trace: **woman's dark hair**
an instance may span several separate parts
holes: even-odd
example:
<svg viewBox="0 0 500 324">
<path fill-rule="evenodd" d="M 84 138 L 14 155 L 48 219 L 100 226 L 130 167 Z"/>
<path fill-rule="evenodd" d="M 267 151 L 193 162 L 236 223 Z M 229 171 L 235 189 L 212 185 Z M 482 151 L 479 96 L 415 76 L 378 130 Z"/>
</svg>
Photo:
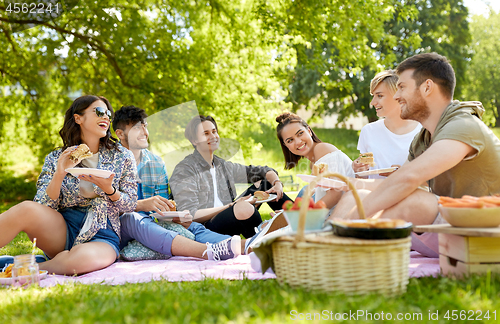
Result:
<svg viewBox="0 0 500 324">
<path fill-rule="evenodd" d="M 298 162 L 303 156 L 296 155 L 291 152 L 286 146 L 283 140 L 281 133 L 284 127 L 289 124 L 294 123 L 299 123 L 307 129 L 311 131 L 311 136 L 314 142 L 318 143 L 322 142 L 317 136 L 314 132 L 309 126 L 302 118 L 295 114 L 288 112 L 286 112 L 276 117 L 276 122 L 278 122 L 277 131 L 277 136 L 280 142 L 281 146 L 285 159 L 285 170 L 288 170 L 294 168 Z"/>
<path fill-rule="evenodd" d="M 64 124 L 59 133 L 63 141 L 63 150 L 69 147 L 82 144 L 81 135 L 81 130 L 80 125 L 75 122 L 74 114 L 84 115 L 84 110 L 97 100 L 103 101 L 107 107 L 107 108 L 113 115 L 113 110 L 109 101 L 105 97 L 90 95 L 87 95 L 76 98 L 65 114 Z M 111 136 L 110 128 L 108 128 L 106 135 L 100 139 L 100 144 L 109 149 L 117 148 L 117 139 Z"/>
<path fill-rule="evenodd" d="M 218 127 L 213 117 L 209 116 L 197 115 L 190 120 L 185 129 L 185 136 L 191 143 L 197 139 L 197 129 L 200 124 L 205 121 L 209 121 L 213 123 L 218 133 Z M 195 147 L 194 144 L 193 147 Z"/>
</svg>

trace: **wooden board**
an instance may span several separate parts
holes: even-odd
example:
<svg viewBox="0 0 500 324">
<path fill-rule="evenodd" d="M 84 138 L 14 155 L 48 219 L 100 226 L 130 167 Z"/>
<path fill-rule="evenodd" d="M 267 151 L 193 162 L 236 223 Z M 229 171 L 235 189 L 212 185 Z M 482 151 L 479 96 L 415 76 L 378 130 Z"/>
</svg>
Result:
<svg viewBox="0 0 500 324">
<path fill-rule="evenodd" d="M 500 264 L 488 264 L 466 263 L 455 260 L 443 255 L 439 256 L 440 261 L 440 265 L 441 271 L 444 275 L 451 276 L 461 277 L 466 276 L 472 274 L 485 274 L 489 270 L 493 273 L 500 273 Z"/>
<path fill-rule="evenodd" d="M 439 233 L 439 254 L 467 263 L 500 263 L 500 237 L 472 237 L 449 234 Z"/>
<path fill-rule="evenodd" d="M 500 237 L 500 227 L 490 228 L 468 228 L 454 227 L 448 224 L 440 224 L 438 225 L 425 225 L 415 226 L 413 230 L 414 232 L 419 233 L 425 232 L 442 233 L 452 234 L 465 236 L 486 237 Z"/>
</svg>

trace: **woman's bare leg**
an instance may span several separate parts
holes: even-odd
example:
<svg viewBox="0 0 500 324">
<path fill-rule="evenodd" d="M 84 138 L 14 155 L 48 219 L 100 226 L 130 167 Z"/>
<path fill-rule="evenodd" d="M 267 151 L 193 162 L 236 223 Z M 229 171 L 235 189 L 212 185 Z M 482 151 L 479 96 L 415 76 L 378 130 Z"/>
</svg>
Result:
<svg viewBox="0 0 500 324">
<path fill-rule="evenodd" d="M 14 239 L 16 235 L 22 231 L 26 233 L 30 239 L 37 238 L 37 246 L 44 251 L 51 257 L 62 251 L 66 243 L 66 234 L 67 230 L 66 223 L 62 215 L 58 212 L 51 208 L 32 201 L 25 201 L 0 214 L 0 247 L 5 246 Z"/>
<path fill-rule="evenodd" d="M 88 242 L 75 246 L 70 251 L 66 250 L 59 253 L 52 259 L 48 261 L 39 264 L 40 270 L 46 270 L 50 273 L 54 273 L 58 274 L 67 275 L 81 274 L 102 269 L 110 265 L 115 262 L 117 256 L 115 251 L 109 244 L 102 242 Z"/>
</svg>

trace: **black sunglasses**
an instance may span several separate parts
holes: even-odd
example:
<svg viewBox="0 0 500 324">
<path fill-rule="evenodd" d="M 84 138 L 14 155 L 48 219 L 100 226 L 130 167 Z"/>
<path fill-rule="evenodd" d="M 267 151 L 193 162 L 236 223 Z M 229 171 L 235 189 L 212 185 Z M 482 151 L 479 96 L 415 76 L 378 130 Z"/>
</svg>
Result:
<svg viewBox="0 0 500 324">
<path fill-rule="evenodd" d="M 98 107 L 94 108 L 94 110 L 95 114 L 99 117 L 104 117 L 104 115 L 107 115 L 110 121 L 112 120 L 112 115 L 111 111 L 106 108 L 101 107 Z"/>
</svg>

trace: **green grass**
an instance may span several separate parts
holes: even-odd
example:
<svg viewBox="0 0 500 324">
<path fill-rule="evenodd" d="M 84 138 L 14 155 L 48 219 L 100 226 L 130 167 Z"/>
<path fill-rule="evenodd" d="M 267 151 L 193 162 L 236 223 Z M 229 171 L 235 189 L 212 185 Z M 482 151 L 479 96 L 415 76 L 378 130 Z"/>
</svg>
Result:
<svg viewBox="0 0 500 324">
<path fill-rule="evenodd" d="M 410 279 L 407 293 L 398 297 L 387 297 L 375 295 L 349 297 L 341 294 L 313 292 L 281 285 L 275 280 L 252 281 L 248 280 L 234 281 L 208 279 L 200 282 L 171 283 L 164 281 L 116 286 L 100 285 L 67 285 L 48 288 L 32 288 L 22 291 L 0 288 L 0 321 L 4 323 L 215 323 L 221 322 L 242 323 L 270 323 L 293 322 L 291 312 L 295 310 L 297 314 L 332 312 L 336 314 L 362 311 L 374 314 L 389 313 L 394 316 L 398 313 L 422 314 L 422 319 L 407 322 L 437 323 L 466 322 L 462 320 L 453 321 L 443 318 L 447 311 L 490 311 L 490 320 L 482 320 L 481 323 L 497 323 L 500 316 L 500 274 L 478 276 L 457 280 L 442 277 Z M 352 158 L 357 155 L 355 147 L 357 136 L 356 132 L 343 130 L 315 130 L 322 140 L 333 143 Z M 255 164 L 282 163 L 281 150 L 272 130 L 264 130 L 263 134 L 257 135 L 264 139 L 261 153 L 248 160 Z M 15 240 L 0 250 L 0 255 L 30 253 L 31 245 L 25 234 L 19 234 Z M 34 188 L 34 182 L 28 182 L 27 188 L 23 183 L 18 191 L 13 185 L 7 200 L 0 200 L 0 212 L 15 204 L 17 196 L 25 198 L 28 187 Z M 352 317 L 344 322 L 357 323 L 380 322 L 375 320 L 356 319 Z M 265 204 L 260 210 L 266 219 L 270 210 Z M 439 314 L 439 320 L 429 320 L 429 312 Z M 494 129 L 496 136 L 500 135 L 500 129 Z M 496 310 L 496 321 L 492 316 Z"/>
<path fill-rule="evenodd" d="M 439 320 L 431 322 L 436 323 L 466 322 L 444 320 L 445 313 L 449 310 L 467 311 L 472 310 L 491 311 L 497 311 L 497 320 L 481 321 L 481 323 L 496 323 L 500 314 L 500 279 L 497 275 L 489 280 L 484 276 L 459 281 L 443 278 L 431 278 L 411 279 L 407 293 L 398 297 L 387 297 L 375 295 L 349 297 L 339 294 L 314 292 L 282 286 L 275 280 L 253 281 L 249 280 L 237 281 L 215 280 L 209 279 L 199 282 L 170 283 L 165 281 L 152 282 L 143 284 L 128 284 L 120 286 L 94 285 L 69 285 L 40 289 L 31 289 L 24 291 L 0 290 L 0 320 L 4 323 L 200 323 L 217 323 L 221 322 L 242 323 L 272 323 L 293 322 L 292 315 L 300 313 L 320 313 L 324 312 L 343 313 L 362 311 L 374 314 L 389 313 L 395 317 L 399 313 L 422 314 L 422 321 L 405 321 L 409 323 L 419 322 L 428 323 L 429 312 L 439 314 Z M 352 323 L 374 323 L 379 321 L 362 319 L 345 321 Z"/>
<path fill-rule="evenodd" d="M 36 175 L 33 173 L 29 173 L 23 176 L 15 176 L 13 172 L 10 171 L 0 170 L 0 213 L 6 207 L 8 203 L 21 201 L 23 200 L 32 199 L 36 193 L 36 179 L 38 175 Z"/>
<path fill-rule="evenodd" d="M 23 232 L 21 232 L 6 246 L 0 250 L 0 255 L 13 255 L 28 254 L 32 252 L 33 244 L 29 239 L 27 235 Z M 36 250 L 36 254 L 43 254 L 43 251 L 37 248 Z"/>
</svg>

